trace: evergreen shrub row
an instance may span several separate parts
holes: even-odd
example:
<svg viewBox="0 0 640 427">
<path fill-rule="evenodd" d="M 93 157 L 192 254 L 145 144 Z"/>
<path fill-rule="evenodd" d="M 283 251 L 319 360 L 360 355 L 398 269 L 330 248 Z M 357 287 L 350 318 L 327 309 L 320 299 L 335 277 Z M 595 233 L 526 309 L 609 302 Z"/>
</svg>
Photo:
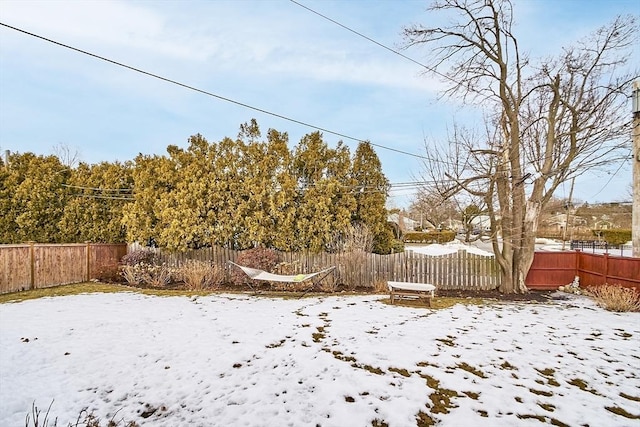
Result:
<svg viewBox="0 0 640 427">
<path fill-rule="evenodd" d="M 621 245 L 626 243 L 632 239 L 632 234 L 631 230 L 627 229 L 606 229 L 602 230 L 592 230 L 593 235 L 598 237 L 604 240 L 610 245 Z"/>
<path fill-rule="evenodd" d="M 439 244 L 450 242 L 455 239 L 455 231 L 445 230 L 443 231 L 415 232 L 409 232 L 404 234 L 404 242 L 407 243 L 441 243 Z"/>
</svg>

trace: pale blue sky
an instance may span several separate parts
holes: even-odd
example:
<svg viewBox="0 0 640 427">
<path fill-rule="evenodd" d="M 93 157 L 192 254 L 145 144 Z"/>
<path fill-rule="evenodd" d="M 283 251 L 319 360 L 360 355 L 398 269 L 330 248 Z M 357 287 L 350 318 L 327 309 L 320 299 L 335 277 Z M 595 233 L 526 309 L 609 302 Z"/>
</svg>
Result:
<svg viewBox="0 0 640 427">
<path fill-rule="evenodd" d="M 191 1 L 0 1 L 0 22 L 254 106 L 377 144 L 423 155 L 426 140 L 443 139 L 454 122 L 474 117 L 470 110 L 436 98 L 442 82 L 423 75 L 420 67 L 317 16 L 287 0 Z M 237 135 L 239 124 L 256 117 L 264 133 L 269 127 L 288 132 L 292 146 L 311 129 L 156 80 L 0 26 L 0 149 L 49 155 L 57 143 L 79 151 L 82 160 L 90 163 L 133 159 L 138 153 L 163 154 L 168 144 L 185 146 L 188 136 L 201 132 L 210 142 Z M 534 56 L 552 54 L 621 14 L 640 14 L 636 0 L 515 0 L 515 14 L 522 47 Z M 298 0 L 304 4 L 390 47 L 400 46 L 402 27 L 412 23 L 430 24 L 426 1 L 412 0 Z M 605 185 L 612 175 L 592 175 L 576 181 L 575 198 L 592 202 L 630 199 L 627 188 L 631 181 L 630 162 Z M 377 148 L 385 173 L 392 183 L 415 181 L 423 169 L 419 159 Z M 405 206 L 410 196 L 394 190 L 392 203 Z M 410 50 L 404 53 L 422 62 L 425 52 Z M 325 139 L 332 147 L 342 138 L 325 133 Z M 344 139 L 353 152 L 358 143 Z M 568 197 L 569 185 L 562 191 L 557 197 Z M 637 49 L 634 58 L 636 68 L 640 62 Z"/>
</svg>

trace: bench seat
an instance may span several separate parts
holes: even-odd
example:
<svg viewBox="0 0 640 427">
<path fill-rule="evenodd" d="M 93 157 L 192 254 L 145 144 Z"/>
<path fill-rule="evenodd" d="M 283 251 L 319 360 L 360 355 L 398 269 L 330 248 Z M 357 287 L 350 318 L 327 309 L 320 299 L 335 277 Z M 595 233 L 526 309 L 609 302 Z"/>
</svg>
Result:
<svg viewBox="0 0 640 427">
<path fill-rule="evenodd" d="M 394 303 L 396 298 L 412 297 L 425 298 L 428 306 L 431 306 L 431 299 L 434 298 L 436 288 L 433 284 L 389 281 L 387 282 L 390 293 L 390 299 L 392 304 Z"/>
</svg>

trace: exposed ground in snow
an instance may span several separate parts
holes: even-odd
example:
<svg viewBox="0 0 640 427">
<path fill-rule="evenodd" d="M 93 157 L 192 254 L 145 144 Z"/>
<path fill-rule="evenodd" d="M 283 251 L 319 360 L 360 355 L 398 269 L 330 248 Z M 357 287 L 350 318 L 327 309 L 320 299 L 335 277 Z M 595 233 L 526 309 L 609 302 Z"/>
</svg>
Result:
<svg viewBox="0 0 640 427">
<path fill-rule="evenodd" d="M 87 407 L 103 419 L 134 420 L 144 426 L 369 426 L 374 425 L 415 426 L 419 417 L 427 426 L 430 419 L 446 426 L 536 426 L 547 424 L 579 426 L 638 426 L 640 413 L 640 313 L 619 314 L 603 311 L 583 296 L 548 304 L 496 303 L 480 306 L 457 306 L 439 311 L 386 305 L 376 296 L 318 297 L 289 300 L 226 294 L 199 297 L 153 297 L 128 292 L 47 298 L 0 305 L 0 426 L 22 426 L 33 401 L 44 409 L 55 398 L 51 411 L 60 426 L 75 420 L 81 408 Z"/>
</svg>

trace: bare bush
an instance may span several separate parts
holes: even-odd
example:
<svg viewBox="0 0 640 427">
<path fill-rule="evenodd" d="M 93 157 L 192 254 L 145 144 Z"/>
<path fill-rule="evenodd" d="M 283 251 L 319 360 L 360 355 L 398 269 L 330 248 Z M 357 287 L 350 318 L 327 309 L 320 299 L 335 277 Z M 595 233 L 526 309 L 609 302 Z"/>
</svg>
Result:
<svg viewBox="0 0 640 427">
<path fill-rule="evenodd" d="M 164 264 L 158 265 L 139 264 L 138 266 L 142 269 L 141 275 L 143 284 L 153 287 L 158 288 L 166 287 L 168 285 L 172 282 L 173 270 Z"/>
<path fill-rule="evenodd" d="M 276 250 L 259 247 L 243 251 L 238 256 L 236 262 L 240 265 L 269 272 L 273 272 L 278 264 L 278 254 Z M 248 278 L 243 272 L 236 268 L 231 270 L 231 280 L 234 285 L 242 285 L 250 283 L 252 279 Z"/>
<path fill-rule="evenodd" d="M 146 285 L 156 287 L 163 287 L 167 285 L 171 282 L 171 270 L 163 264 L 160 266 L 158 254 L 149 249 L 139 249 L 131 252 L 122 257 L 121 262 L 120 272 L 123 278 L 130 284 L 135 286 L 140 285 Z"/>
<path fill-rule="evenodd" d="M 374 289 L 374 292 L 380 294 L 388 293 L 389 292 L 389 288 L 387 282 L 383 280 L 376 280 L 373 285 Z"/>
<path fill-rule="evenodd" d="M 187 260 L 178 271 L 178 275 L 183 282 L 186 288 L 190 290 L 198 290 L 216 288 L 220 286 L 224 280 L 224 270 L 218 266 L 203 261 L 191 260 Z"/>
<path fill-rule="evenodd" d="M 140 264 L 157 264 L 159 256 L 156 252 L 151 249 L 146 248 L 144 249 L 139 249 L 132 251 L 128 253 L 122 257 L 121 262 L 123 265 L 134 266 Z"/>
<path fill-rule="evenodd" d="M 357 224 L 351 226 L 344 232 L 334 234 L 333 238 L 327 249 L 330 252 L 344 253 L 355 252 L 372 252 L 373 246 L 374 236 L 366 225 L 362 224 Z"/>
<path fill-rule="evenodd" d="M 159 288 L 167 286 L 172 282 L 175 275 L 175 271 L 164 264 L 160 265 L 156 265 L 144 263 L 140 263 L 135 265 L 124 265 L 120 267 L 121 274 L 128 283 L 135 286 L 142 285 Z"/>
<path fill-rule="evenodd" d="M 613 285 L 605 284 L 600 286 L 596 286 L 588 288 L 588 294 L 593 297 L 597 304 L 608 311 L 621 312 L 640 311 L 640 296 L 637 291 L 631 288 L 626 288 L 619 285 Z"/>
<path fill-rule="evenodd" d="M 117 282 L 120 280 L 120 276 L 119 267 L 117 263 L 109 263 L 111 264 L 100 266 L 95 275 L 96 279 L 102 282 Z"/>
<path fill-rule="evenodd" d="M 365 273 L 362 269 L 365 264 L 366 255 L 371 252 L 373 247 L 373 236 L 367 226 L 362 224 L 358 224 L 350 227 L 346 232 L 334 237 L 333 246 L 335 250 L 339 253 L 339 263 L 347 268 L 343 270 L 349 273 L 344 273 L 340 275 L 340 282 L 344 284 L 349 290 L 355 290 L 355 283 L 361 283 L 360 277 Z"/>
<path fill-rule="evenodd" d="M 129 265 L 124 265 L 120 267 L 121 274 L 128 284 L 133 285 L 137 285 L 141 283 L 142 278 L 139 273 L 140 269 L 136 264 L 135 266 Z"/>
<path fill-rule="evenodd" d="M 280 291 L 301 291 L 305 289 L 309 286 L 308 282 L 289 283 L 287 282 L 269 282 L 271 290 Z M 282 275 L 294 275 L 299 271 L 300 263 L 296 261 L 291 263 L 287 262 L 281 262 L 277 264 L 274 268 L 274 273 Z"/>
</svg>

